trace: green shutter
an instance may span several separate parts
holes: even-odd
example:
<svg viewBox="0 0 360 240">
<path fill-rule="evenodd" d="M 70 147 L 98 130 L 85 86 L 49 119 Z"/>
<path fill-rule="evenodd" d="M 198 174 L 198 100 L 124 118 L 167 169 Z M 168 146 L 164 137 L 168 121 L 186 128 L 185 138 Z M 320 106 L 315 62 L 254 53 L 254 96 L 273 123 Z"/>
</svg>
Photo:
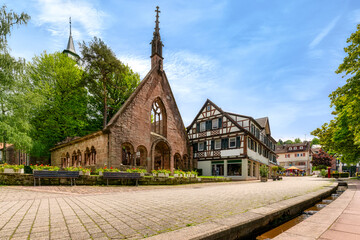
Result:
<svg viewBox="0 0 360 240">
<path fill-rule="evenodd" d="M 222 128 L 222 117 L 220 117 L 218 123 L 218 128 Z"/>
<path fill-rule="evenodd" d="M 193 146 L 193 152 L 197 152 L 198 150 L 198 143 L 194 143 Z"/>
<path fill-rule="evenodd" d="M 237 136 L 236 139 L 236 147 L 239 148 L 240 146 L 240 136 Z"/>
<path fill-rule="evenodd" d="M 206 122 L 206 130 L 210 130 L 211 128 L 211 121 L 209 120 L 207 121 Z"/>
<path fill-rule="evenodd" d="M 212 141 L 211 139 L 211 150 L 214 150 L 214 144 L 215 144 L 213 139 Z"/>
<path fill-rule="evenodd" d="M 204 145 L 204 151 L 208 150 L 207 149 L 207 145 L 206 147 L 207 143 L 205 140 Z"/>
<path fill-rule="evenodd" d="M 200 131 L 200 123 L 197 123 L 196 126 L 196 132 L 199 133 Z"/>
</svg>

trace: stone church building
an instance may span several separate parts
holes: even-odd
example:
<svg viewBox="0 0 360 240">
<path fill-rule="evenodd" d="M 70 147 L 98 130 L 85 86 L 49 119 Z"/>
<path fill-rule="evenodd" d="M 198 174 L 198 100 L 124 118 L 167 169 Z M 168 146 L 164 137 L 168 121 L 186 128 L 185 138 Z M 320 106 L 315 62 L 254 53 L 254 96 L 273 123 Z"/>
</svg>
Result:
<svg viewBox="0 0 360 240">
<path fill-rule="evenodd" d="M 124 169 L 132 167 L 138 167 L 147 169 L 149 171 L 153 169 L 192 169 L 194 166 L 190 153 L 189 142 L 183 122 L 168 80 L 164 70 L 163 71 L 162 43 L 159 31 L 159 12 L 157 7 L 156 14 L 155 29 L 151 43 L 151 69 L 133 93 L 109 122 L 105 128 L 97 132 L 78 138 L 62 142 L 51 149 L 51 164 L 62 167 L 71 166 L 77 166 L 97 168 L 106 166 Z M 69 46 L 75 46 L 70 43 Z"/>
</svg>

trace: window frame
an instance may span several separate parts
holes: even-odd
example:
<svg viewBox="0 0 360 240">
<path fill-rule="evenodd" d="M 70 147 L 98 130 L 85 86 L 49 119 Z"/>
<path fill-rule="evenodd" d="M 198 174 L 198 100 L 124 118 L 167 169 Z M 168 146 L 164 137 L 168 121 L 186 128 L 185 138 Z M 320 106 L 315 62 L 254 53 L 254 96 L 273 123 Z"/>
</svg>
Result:
<svg viewBox="0 0 360 240">
<path fill-rule="evenodd" d="M 204 121 L 202 122 L 200 122 L 200 132 L 202 132 L 206 131 L 206 122 Z"/>
<path fill-rule="evenodd" d="M 216 119 L 212 119 L 212 129 L 218 129 L 219 127 L 218 128 L 219 124 L 219 118 L 214 118 Z M 213 122 L 216 121 L 216 123 Z"/>
<path fill-rule="evenodd" d="M 198 151 L 204 151 L 204 142 L 198 142 Z M 201 146 L 203 147 L 200 147 Z"/>
<path fill-rule="evenodd" d="M 214 150 L 218 150 L 221 149 L 221 139 L 218 139 L 214 140 Z M 219 144 L 218 148 L 217 146 L 217 141 Z"/>
<path fill-rule="evenodd" d="M 229 148 L 236 148 L 236 137 L 230 137 L 229 140 Z M 231 143 L 233 139 L 234 141 L 234 146 L 231 146 Z"/>
</svg>

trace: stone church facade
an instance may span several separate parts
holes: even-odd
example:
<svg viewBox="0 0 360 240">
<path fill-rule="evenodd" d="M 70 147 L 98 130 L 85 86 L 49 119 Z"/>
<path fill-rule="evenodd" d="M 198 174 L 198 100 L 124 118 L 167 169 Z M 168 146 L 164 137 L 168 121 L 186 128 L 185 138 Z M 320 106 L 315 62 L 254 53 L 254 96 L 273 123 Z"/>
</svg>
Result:
<svg viewBox="0 0 360 240">
<path fill-rule="evenodd" d="M 51 149 L 51 164 L 62 167 L 71 166 L 77 166 L 98 168 L 106 166 L 119 168 L 123 169 L 133 167 L 145 168 L 149 171 L 153 169 L 192 169 L 195 165 L 190 154 L 189 146 L 189 142 L 185 128 L 166 75 L 163 69 L 162 43 L 159 31 L 159 11 L 157 6 L 156 15 L 156 24 L 151 45 L 151 69 L 133 93 L 120 109 L 109 122 L 105 128 L 99 131 L 83 137 L 74 139 L 69 139 L 59 144 Z"/>
</svg>

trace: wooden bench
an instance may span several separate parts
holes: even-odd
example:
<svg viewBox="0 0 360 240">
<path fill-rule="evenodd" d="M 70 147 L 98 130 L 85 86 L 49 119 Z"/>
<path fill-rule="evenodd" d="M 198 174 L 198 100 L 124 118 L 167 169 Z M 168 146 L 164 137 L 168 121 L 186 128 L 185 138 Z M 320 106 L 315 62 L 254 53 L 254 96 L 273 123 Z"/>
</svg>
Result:
<svg viewBox="0 0 360 240">
<path fill-rule="evenodd" d="M 34 182 L 34 186 L 36 186 L 36 180 L 38 177 L 39 181 L 39 186 L 41 186 L 41 178 L 69 178 L 71 183 L 71 186 L 73 186 L 73 182 L 75 186 L 76 184 L 75 179 L 79 177 L 79 171 L 45 171 L 47 170 L 41 171 L 35 171 L 37 170 L 33 171 Z"/>
<path fill-rule="evenodd" d="M 138 186 L 138 180 L 142 178 L 141 177 L 140 173 L 136 173 L 118 172 L 104 172 L 103 174 L 103 178 L 107 180 L 107 184 L 108 186 L 108 181 L 112 179 L 132 179 L 136 180 L 136 186 Z"/>
</svg>

